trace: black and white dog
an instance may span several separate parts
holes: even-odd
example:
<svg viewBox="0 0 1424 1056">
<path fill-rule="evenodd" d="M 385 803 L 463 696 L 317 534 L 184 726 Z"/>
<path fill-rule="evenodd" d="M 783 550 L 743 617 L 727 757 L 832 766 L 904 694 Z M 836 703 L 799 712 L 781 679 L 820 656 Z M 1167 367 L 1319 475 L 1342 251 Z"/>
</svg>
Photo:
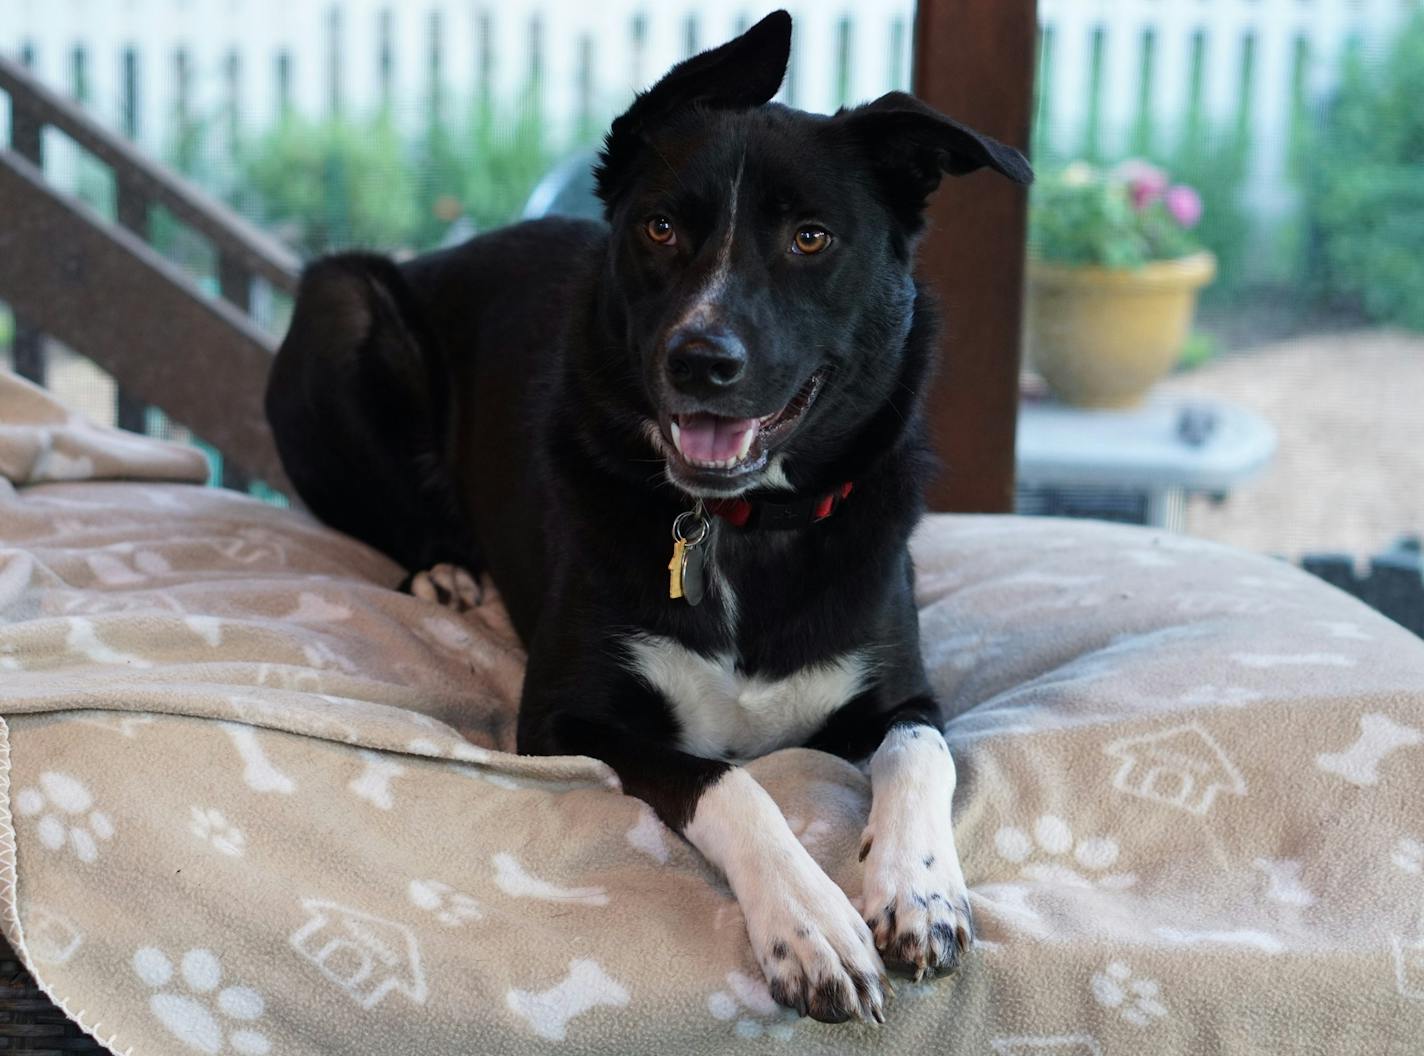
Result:
<svg viewBox="0 0 1424 1056">
<path fill-rule="evenodd" d="M 884 962 L 922 974 L 952 969 L 972 941 L 969 905 L 950 823 L 955 773 L 920 656 L 908 539 L 920 515 L 928 455 L 923 405 L 933 357 L 934 314 L 911 272 L 926 199 L 944 175 L 989 167 L 1022 184 L 1032 178 L 1023 156 L 899 93 L 826 117 L 770 104 L 788 64 L 791 18 L 777 11 L 728 44 L 680 63 L 611 125 L 596 176 L 608 223 L 552 219 L 519 224 L 401 265 L 357 253 L 321 260 L 307 271 L 270 382 L 266 405 L 289 476 L 312 512 L 419 571 L 413 589 L 469 601 L 473 580 L 455 567 L 491 574 L 530 653 L 517 733 L 521 752 L 596 756 L 727 876 L 775 999 L 819 1020 L 884 1019 Z M 797 841 L 772 799 L 735 761 L 798 745 L 869 763 L 873 802 L 863 843 L 863 917 Z"/>
</svg>

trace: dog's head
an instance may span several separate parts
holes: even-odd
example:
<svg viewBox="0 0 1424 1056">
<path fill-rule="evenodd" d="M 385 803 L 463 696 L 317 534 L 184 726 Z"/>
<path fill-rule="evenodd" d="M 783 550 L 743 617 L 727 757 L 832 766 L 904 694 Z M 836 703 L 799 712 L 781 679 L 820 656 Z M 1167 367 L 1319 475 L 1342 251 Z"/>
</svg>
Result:
<svg viewBox="0 0 1424 1056">
<path fill-rule="evenodd" d="M 958 175 L 987 166 L 1023 184 L 1032 176 L 1021 154 L 944 116 L 899 92 L 829 117 L 768 104 L 783 79 L 789 54 L 791 19 L 779 10 L 731 42 L 680 63 L 612 124 L 595 174 L 612 232 L 610 258 L 615 313 L 655 420 L 644 423 L 649 437 L 665 456 L 671 482 L 694 495 L 729 496 L 757 487 L 786 486 L 799 458 L 823 461 L 892 398 L 914 309 L 912 254 L 927 198 L 945 173 Z"/>
</svg>

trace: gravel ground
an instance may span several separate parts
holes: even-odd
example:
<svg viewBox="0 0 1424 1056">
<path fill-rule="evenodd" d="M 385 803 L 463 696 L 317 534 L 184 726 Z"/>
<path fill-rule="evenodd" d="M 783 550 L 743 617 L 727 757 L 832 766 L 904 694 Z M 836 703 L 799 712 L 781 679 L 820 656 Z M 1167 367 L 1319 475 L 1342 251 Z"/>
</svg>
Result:
<svg viewBox="0 0 1424 1056">
<path fill-rule="evenodd" d="M 1383 550 L 1405 533 L 1424 534 L 1424 335 L 1369 329 L 1295 337 L 1226 356 L 1161 383 L 1164 391 L 1216 396 L 1258 411 L 1272 422 L 1278 433 L 1278 450 L 1272 465 L 1260 476 L 1241 487 L 1218 506 L 1205 497 L 1194 497 L 1188 511 L 1188 530 L 1192 534 L 1253 550 L 1296 557 L 1305 552 L 1344 551 L 1363 556 Z"/>
</svg>

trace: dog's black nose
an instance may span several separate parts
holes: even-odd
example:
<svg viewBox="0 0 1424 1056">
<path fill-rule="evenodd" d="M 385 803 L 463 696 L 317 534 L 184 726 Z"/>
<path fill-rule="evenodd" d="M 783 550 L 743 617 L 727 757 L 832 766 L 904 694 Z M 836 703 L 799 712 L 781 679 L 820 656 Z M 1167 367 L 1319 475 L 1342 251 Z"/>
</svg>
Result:
<svg viewBox="0 0 1424 1056">
<path fill-rule="evenodd" d="M 706 395 L 725 390 L 739 381 L 745 372 L 747 361 L 746 350 L 740 341 L 730 332 L 699 330 L 678 330 L 668 341 L 665 368 L 669 382 L 677 391 L 691 395 Z"/>
</svg>

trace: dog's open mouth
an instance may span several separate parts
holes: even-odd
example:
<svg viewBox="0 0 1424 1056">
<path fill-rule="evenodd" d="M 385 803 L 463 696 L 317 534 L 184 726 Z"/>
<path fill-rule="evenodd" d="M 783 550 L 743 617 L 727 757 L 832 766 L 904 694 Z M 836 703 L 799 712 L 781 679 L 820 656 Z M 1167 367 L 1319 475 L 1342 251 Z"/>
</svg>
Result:
<svg viewBox="0 0 1424 1056">
<path fill-rule="evenodd" d="M 731 478 L 757 471 L 765 465 L 770 451 L 790 434 L 815 400 L 824 379 L 824 371 L 816 371 L 787 405 L 772 413 L 758 418 L 730 418 L 704 412 L 685 413 L 664 417 L 664 429 L 671 442 L 670 462 L 678 463 L 674 468 L 686 470 L 697 476 Z"/>
</svg>

